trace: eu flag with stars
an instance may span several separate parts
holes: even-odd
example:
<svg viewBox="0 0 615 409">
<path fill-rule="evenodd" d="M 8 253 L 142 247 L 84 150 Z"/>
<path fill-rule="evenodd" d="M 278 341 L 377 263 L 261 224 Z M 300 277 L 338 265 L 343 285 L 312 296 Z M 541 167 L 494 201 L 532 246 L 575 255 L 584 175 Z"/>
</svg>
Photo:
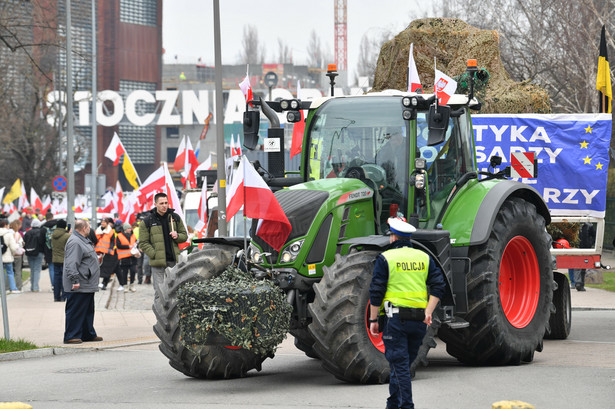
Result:
<svg viewBox="0 0 615 409">
<path fill-rule="evenodd" d="M 487 170 L 492 155 L 502 156 L 502 168 L 510 165 L 511 152 L 534 152 L 538 163 L 538 175 L 536 179 L 520 179 L 519 181 L 532 185 L 543 197 L 553 216 L 583 216 L 604 217 L 606 206 L 607 174 L 611 133 L 611 114 L 551 114 L 547 115 L 527 114 L 518 115 L 476 115 L 472 118 L 476 145 L 477 163 L 479 170 Z"/>
</svg>

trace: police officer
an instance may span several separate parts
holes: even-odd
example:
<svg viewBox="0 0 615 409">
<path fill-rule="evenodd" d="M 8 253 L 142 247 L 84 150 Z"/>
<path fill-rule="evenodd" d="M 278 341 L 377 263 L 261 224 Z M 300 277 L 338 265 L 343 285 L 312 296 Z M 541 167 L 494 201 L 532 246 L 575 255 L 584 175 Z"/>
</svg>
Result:
<svg viewBox="0 0 615 409">
<path fill-rule="evenodd" d="M 370 290 L 370 333 L 375 336 L 382 330 L 385 349 L 385 356 L 390 365 L 389 397 L 387 401 L 387 408 L 414 408 L 412 397 L 410 367 L 416 356 L 426 332 L 426 325 L 431 325 L 433 312 L 445 290 L 444 277 L 442 271 L 428 254 L 412 247 L 410 240 L 412 234 L 416 229 L 402 218 L 388 218 L 390 230 L 390 248 L 376 258 Z M 382 329 L 379 328 L 378 315 L 384 315 Z"/>
</svg>

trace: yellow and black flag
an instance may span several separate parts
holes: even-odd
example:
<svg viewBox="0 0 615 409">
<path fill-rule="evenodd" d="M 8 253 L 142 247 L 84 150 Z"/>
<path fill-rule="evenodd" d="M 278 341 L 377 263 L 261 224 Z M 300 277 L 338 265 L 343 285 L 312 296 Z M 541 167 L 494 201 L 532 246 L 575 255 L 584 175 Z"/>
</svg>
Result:
<svg viewBox="0 0 615 409">
<path fill-rule="evenodd" d="M 600 45 L 599 57 L 597 73 L 596 88 L 600 93 L 600 113 L 611 113 L 611 109 L 612 91 L 610 71 L 607 50 L 605 25 L 602 26 Z"/>
</svg>

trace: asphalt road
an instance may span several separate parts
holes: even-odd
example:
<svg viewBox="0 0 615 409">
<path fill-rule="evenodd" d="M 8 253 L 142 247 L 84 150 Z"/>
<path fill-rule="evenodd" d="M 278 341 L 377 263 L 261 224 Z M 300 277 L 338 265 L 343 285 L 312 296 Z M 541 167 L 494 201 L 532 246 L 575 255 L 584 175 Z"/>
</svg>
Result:
<svg viewBox="0 0 615 409">
<path fill-rule="evenodd" d="M 0 362 L 0 402 L 17 401 L 28 403 L 37 409 L 118 408 L 334 408 L 383 408 L 388 394 L 387 385 L 351 385 L 340 382 L 322 368 L 317 360 L 308 358 L 293 347 L 291 338 L 280 347 L 274 359 L 265 361 L 262 372 L 251 371 L 247 378 L 224 381 L 211 381 L 188 378 L 170 367 L 155 344 L 86 352 L 76 352 L 64 355 Z M 417 409 L 490 409 L 492 403 L 501 400 L 521 400 L 532 404 L 538 409 L 612 409 L 615 405 L 615 311 L 573 311 L 573 331 L 566 341 L 545 341 L 544 352 L 536 353 L 534 363 L 508 367 L 466 367 L 446 354 L 443 343 L 430 353 L 430 367 L 420 369 L 413 384 L 415 401 Z"/>
</svg>

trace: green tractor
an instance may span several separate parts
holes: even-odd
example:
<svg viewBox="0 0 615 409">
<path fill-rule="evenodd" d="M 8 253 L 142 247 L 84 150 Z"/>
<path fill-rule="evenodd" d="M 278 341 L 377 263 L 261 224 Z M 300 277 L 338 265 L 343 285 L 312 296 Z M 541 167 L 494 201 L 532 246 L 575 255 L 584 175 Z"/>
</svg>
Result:
<svg viewBox="0 0 615 409">
<path fill-rule="evenodd" d="M 343 381 L 358 383 L 387 383 L 390 372 L 381 339 L 373 336 L 368 331 L 369 289 L 375 258 L 388 247 L 387 218 L 401 214 L 418 228 L 412 239 L 415 246 L 429 253 L 446 273 L 447 293 L 436 311 L 437 318 L 428 332 L 412 369 L 425 364 L 428 350 L 435 345 L 435 335 L 446 344 L 447 352 L 462 362 L 473 365 L 506 365 L 532 361 L 534 352 L 542 349 L 543 337 L 550 332 L 555 285 L 550 251 L 551 239 L 545 228 L 550 221 L 548 207 L 533 187 L 507 179 L 504 170 L 496 171 L 500 161 L 494 156 L 488 173 L 477 170 L 470 110 L 481 108 L 470 89 L 470 95 L 453 95 L 446 105 L 438 105 L 435 96 L 402 92 L 394 90 L 359 96 L 328 97 L 308 102 L 295 100 L 273 102 L 255 101 L 244 117 L 244 146 L 257 145 L 260 110 L 270 119 L 269 138 L 281 136 L 277 114 L 285 112 L 290 123 L 300 120 L 299 109 L 308 109 L 299 176 L 264 173 L 293 229 L 279 253 L 256 235 L 254 220 L 244 267 L 263 280 L 273 280 L 293 307 L 290 331 L 297 347 L 310 357 L 320 359 L 325 369 Z M 245 376 L 252 369 L 260 370 L 265 358 L 245 349 L 222 345 L 202 345 L 197 349 L 185 347 L 181 342 L 177 292 L 184 283 L 211 279 L 222 273 L 244 250 L 244 238 L 220 237 L 208 240 L 202 250 L 191 253 L 185 261 L 166 271 L 165 281 L 157 289 L 154 310 L 158 319 L 154 329 L 161 341 L 160 348 L 174 368 L 189 376 L 214 379 Z"/>
</svg>

